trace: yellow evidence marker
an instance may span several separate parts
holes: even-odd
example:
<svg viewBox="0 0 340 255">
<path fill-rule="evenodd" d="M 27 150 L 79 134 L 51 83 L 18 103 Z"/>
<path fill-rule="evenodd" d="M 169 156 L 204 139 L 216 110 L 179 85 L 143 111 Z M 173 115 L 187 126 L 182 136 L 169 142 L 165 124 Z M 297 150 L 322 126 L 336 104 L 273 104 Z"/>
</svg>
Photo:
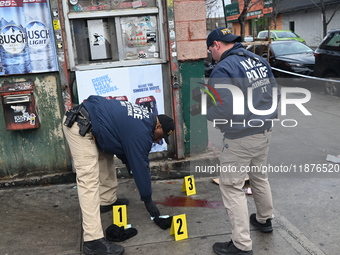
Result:
<svg viewBox="0 0 340 255">
<path fill-rule="evenodd" d="M 187 196 L 196 194 L 196 188 L 195 184 L 194 177 L 195 176 L 192 175 L 184 177 L 184 181 L 182 187 L 182 192 L 184 192 L 185 191 Z"/>
<path fill-rule="evenodd" d="M 188 234 L 186 218 L 186 214 L 180 214 L 182 215 L 173 216 L 170 232 L 170 235 L 174 235 L 175 237 L 175 241 L 183 240 L 188 238 Z"/>
<path fill-rule="evenodd" d="M 117 206 L 113 206 L 113 224 L 114 224 L 120 227 L 123 226 L 125 229 L 127 226 L 127 210 L 126 205 L 121 205 Z"/>
</svg>

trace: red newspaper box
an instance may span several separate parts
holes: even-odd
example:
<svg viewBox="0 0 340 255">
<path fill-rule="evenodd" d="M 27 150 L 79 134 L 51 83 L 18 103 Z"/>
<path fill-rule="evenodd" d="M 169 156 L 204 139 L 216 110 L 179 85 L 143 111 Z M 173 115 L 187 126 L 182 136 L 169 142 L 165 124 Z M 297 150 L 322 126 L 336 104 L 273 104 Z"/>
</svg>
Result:
<svg viewBox="0 0 340 255">
<path fill-rule="evenodd" d="M 39 117 L 37 113 L 34 92 L 34 83 L 31 81 L 23 81 L 25 82 L 4 83 L 0 89 L 0 95 L 2 103 L 4 116 L 5 120 L 6 130 L 16 130 L 35 129 L 40 127 Z"/>
</svg>

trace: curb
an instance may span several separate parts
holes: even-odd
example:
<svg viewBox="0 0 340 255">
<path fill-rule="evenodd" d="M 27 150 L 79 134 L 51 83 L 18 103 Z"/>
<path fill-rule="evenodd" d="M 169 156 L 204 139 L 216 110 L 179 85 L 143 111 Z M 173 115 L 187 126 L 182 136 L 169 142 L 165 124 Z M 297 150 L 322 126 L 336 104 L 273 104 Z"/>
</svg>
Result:
<svg viewBox="0 0 340 255">
<path fill-rule="evenodd" d="M 199 177 L 207 177 L 212 175 L 209 173 L 195 173 L 194 166 L 197 165 L 203 166 L 204 165 L 213 165 L 220 164 L 217 155 L 212 151 L 207 151 L 207 152 L 198 154 L 193 156 L 188 156 L 187 158 L 180 160 L 176 160 L 171 158 L 151 159 L 149 164 L 152 180 L 157 180 L 178 179 L 192 174 L 199 175 Z M 8 188 L 30 186 L 48 185 L 57 184 L 76 183 L 76 175 L 73 171 L 68 173 L 64 173 L 47 175 L 28 177 L 16 178 L 0 180 L 0 188 Z M 120 163 L 116 163 L 117 177 L 120 178 L 132 178 L 132 175 L 129 174 L 124 164 Z"/>
</svg>

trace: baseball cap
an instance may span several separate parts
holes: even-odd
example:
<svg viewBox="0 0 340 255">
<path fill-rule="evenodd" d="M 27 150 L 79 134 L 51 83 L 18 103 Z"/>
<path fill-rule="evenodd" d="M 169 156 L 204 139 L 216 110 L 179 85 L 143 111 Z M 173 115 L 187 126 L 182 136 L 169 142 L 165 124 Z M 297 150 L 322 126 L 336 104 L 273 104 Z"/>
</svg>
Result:
<svg viewBox="0 0 340 255">
<path fill-rule="evenodd" d="M 164 137 L 163 137 L 167 144 L 169 144 L 168 136 L 175 130 L 175 127 L 174 120 L 166 115 L 165 115 L 162 114 L 157 116 L 159 121 L 162 126 L 163 131 L 164 133 Z"/>
<path fill-rule="evenodd" d="M 213 30 L 208 36 L 206 40 L 207 45 L 207 49 L 208 48 L 212 45 L 214 41 L 235 42 L 241 42 L 241 36 L 239 36 L 232 34 L 230 30 L 228 28 L 224 27 L 220 27 Z"/>
</svg>

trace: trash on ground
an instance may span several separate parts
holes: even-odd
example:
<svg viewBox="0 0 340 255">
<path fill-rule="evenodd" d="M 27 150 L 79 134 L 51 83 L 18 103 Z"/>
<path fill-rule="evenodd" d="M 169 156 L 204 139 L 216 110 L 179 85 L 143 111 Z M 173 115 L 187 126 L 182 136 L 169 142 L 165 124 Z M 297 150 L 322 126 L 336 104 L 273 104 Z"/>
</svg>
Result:
<svg viewBox="0 0 340 255">
<path fill-rule="evenodd" d="M 328 154 L 326 158 L 327 161 L 330 161 L 334 163 L 340 163 L 340 155 L 336 156 L 330 155 Z"/>
<path fill-rule="evenodd" d="M 218 185 L 219 185 L 219 178 L 215 178 L 211 180 L 213 181 L 212 182 Z"/>
<path fill-rule="evenodd" d="M 163 219 L 168 218 L 171 216 L 167 215 L 162 215 L 157 218 L 165 218 Z M 150 217 L 151 220 L 154 220 L 155 217 Z"/>
</svg>

